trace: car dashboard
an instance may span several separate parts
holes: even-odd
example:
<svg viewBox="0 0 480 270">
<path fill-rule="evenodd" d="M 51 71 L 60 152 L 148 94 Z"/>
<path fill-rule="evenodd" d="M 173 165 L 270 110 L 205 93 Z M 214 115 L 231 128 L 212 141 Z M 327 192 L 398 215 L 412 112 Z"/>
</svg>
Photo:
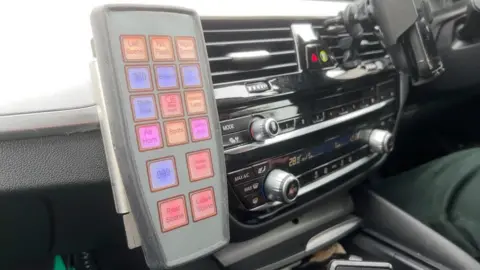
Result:
<svg viewBox="0 0 480 270">
<path fill-rule="evenodd" d="M 306 234 L 306 246 L 282 257 L 306 255 L 324 244 L 315 237 L 314 228 L 332 229 L 331 240 L 358 227 L 361 220 L 353 215 L 353 206 L 347 191 L 363 181 L 383 163 L 391 150 L 404 103 L 409 89 L 409 77 L 394 67 L 391 57 L 378 37 L 375 28 L 366 29 L 357 55 L 362 67 L 346 71 L 340 67 L 347 56 L 344 44 L 348 35 L 343 25 L 325 26 L 325 21 L 346 8 L 348 1 L 258 1 L 231 7 L 232 2 L 210 4 L 184 1 L 174 3 L 195 10 L 200 16 L 218 113 L 227 176 L 230 244 L 213 254 L 221 264 L 237 269 L 259 268 L 274 262 L 253 263 L 252 258 L 283 242 Z M 121 220 L 114 212 L 127 216 L 130 210 L 114 188 L 111 193 L 110 176 L 105 155 L 98 112 L 88 67 L 95 54 L 88 37 L 91 32 L 86 12 L 79 23 L 65 20 L 66 27 L 78 27 L 78 34 L 71 36 L 52 35 L 50 44 L 63 49 L 47 61 L 42 55 L 37 61 L 44 63 L 35 76 L 63 78 L 53 83 L 44 79 L 16 91 L 10 86 L 0 108 L 1 192 L 9 198 L 12 209 L 26 212 L 24 217 L 11 216 L 11 220 L 2 226 L 17 239 L 36 238 L 35 251 L 39 255 L 82 248 L 92 248 L 105 243 L 118 242 L 118 235 L 111 232 L 124 230 Z M 295 180 L 279 188 L 275 181 L 285 176 Z M 21 222 L 27 223 L 28 235 L 19 236 L 22 231 L 15 228 Z M 66 237 L 68 227 L 79 235 Z M 95 219 L 109 220 L 102 226 Z M 26 93 L 33 93 L 30 98 L 23 98 Z M 59 31 L 58 26 L 46 31 Z M 18 195 L 28 200 L 17 201 Z M 66 62 L 78 72 L 66 67 Z M 23 80 L 22 75 L 11 80 Z M 17 254 L 14 247 L 10 254 Z M 136 241 L 128 239 L 130 245 Z"/>
</svg>

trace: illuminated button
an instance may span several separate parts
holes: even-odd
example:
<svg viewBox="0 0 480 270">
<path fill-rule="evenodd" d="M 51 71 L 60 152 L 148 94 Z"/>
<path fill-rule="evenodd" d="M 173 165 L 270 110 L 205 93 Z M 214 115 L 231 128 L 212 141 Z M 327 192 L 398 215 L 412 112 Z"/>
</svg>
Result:
<svg viewBox="0 0 480 270">
<path fill-rule="evenodd" d="M 210 150 L 206 149 L 200 151 L 189 153 L 187 155 L 187 164 L 189 175 L 191 181 L 198 181 L 204 179 L 209 178 L 214 176 L 212 165 L 211 155 Z"/>
<path fill-rule="evenodd" d="M 154 160 L 148 161 L 147 166 L 150 188 L 152 192 L 161 190 L 178 185 L 178 179 L 176 170 L 176 166 L 174 157 L 165 158 Z"/>
<path fill-rule="evenodd" d="M 161 90 L 164 89 L 178 89 L 179 87 L 177 73 L 176 66 L 172 65 L 155 65 L 155 70 L 157 87 Z"/>
<path fill-rule="evenodd" d="M 176 121 L 168 121 L 164 123 L 166 137 L 166 141 L 168 146 L 173 146 L 188 143 L 188 137 L 186 125 L 185 120 L 178 120 Z"/>
<path fill-rule="evenodd" d="M 140 96 L 132 96 L 131 99 L 133 115 L 134 121 L 138 121 L 153 120 L 157 119 L 156 105 L 155 101 L 155 97 L 152 95 L 144 95 Z"/>
<path fill-rule="evenodd" d="M 137 138 L 138 143 L 139 151 L 146 151 L 154 149 L 158 149 L 163 147 L 163 143 L 159 123 L 143 125 L 136 126 L 136 130 Z"/>
<path fill-rule="evenodd" d="M 324 50 L 320 50 L 319 55 L 322 62 L 324 63 L 328 62 L 329 58 L 329 57 L 326 51 Z"/>
<path fill-rule="evenodd" d="M 192 115 L 199 114 L 203 114 L 207 113 L 207 111 L 204 93 L 202 90 L 198 90 L 200 91 L 186 91 L 185 94 L 185 101 L 188 115 Z"/>
<path fill-rule="evenodd" d="M 134 91 L 149 91 L 153 90 L 151 78 L 150 69 L 148 66 L 127 66 L 125 67 L 127 78 L 127 82 L 129 90 Z"/>
<path fill-rule="evenodd" d="M 183 85 L 184 88 L 201 87 L 202 85 L 202 81 L 200 73 L 200 68 L 198 64 L 193 64 L 191 65 L 182 65 L 180 66 Z"/>
<path fill-rule="evenodd" d="M 182 116 L 184 115 L 182 100 L 180 93 L 171 93 L 167 94 L 160 94 L 159 96 L 160 104 L 160 108 L 162 115 L 162 117 L 166 118 Z"/>
<path fill-rule="evenodd" d="M 181 61 L 188 60 L 197 60 L 197 52 L 195 39 L 192 37 L 176 37 L 176 44 L 178 57 Z"/>
<path fill-rule="evenodd" d="M 214 190 L 210 187 L 205 189 L 197 191 L 190 193 L 190 201 L 193 220 L 194 222 L 202 220 L 216 215 L 217 213 Z"/>
<path fill-rule="evenodd" d="M 209 121 L 207 117 L 204 117 L 200 118 L 195 118 L 189 119 L 191 135 L 192 137 L 192 141 L 198 141 L 207 140 L 211 138 L 210 130 Z"/>
<path fill-rule="evenodd" d="M 183 195 L 176 197 L 172 198 L 161 201 L 158 202 L 159 215 L 160 219 L 161 231 L 165 233 L 166 232 L 188 225 L 189 221 L 188 222 L 188 217 L 186 209 L 185 198 Z"/>
<path fill-rule="evenodd" d="M 147 49 L 146 40 L 144 36 L 121 36 L 121 41 L 122 51 L 123 57 L 125 62 L 131 62 L 148 61 L 148 56 Z"/>
<path fill-rule="evenodd" d="M 151 53 L 153 61 L 173 61 L 174 59 L 174 52 L 172 42 L 170 37 L 166 36 L 150 36 L 150 41 Z"/>
</svg>

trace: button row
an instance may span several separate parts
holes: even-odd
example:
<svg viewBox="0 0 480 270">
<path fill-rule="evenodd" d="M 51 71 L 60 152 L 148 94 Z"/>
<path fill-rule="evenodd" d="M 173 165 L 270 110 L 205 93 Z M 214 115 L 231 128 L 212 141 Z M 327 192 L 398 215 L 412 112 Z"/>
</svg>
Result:
<svg viewBox="0 0 480 270">
<path fill-rule="evenodd" d="M 130 92 L 138 92 L 153 91 L 152 77 L 150 67 L 149 65 L 126 65 L 125 70 L 127 81 L 127 85 Z M 179 78 L 176 65 L 170 64 L 166 65 L 154 65 L 155 82 L 157 90 L 179 90 L 180 88 Z M 196 88 L 201 88 L 203 84 L 199 64 L 180 64 L 179 66 L 180 72 L 179 72 L 183 88 L 187 89 Z"/>
<path fill-rule="evenodd" d="M 149 53 L 147 47 L 147 40 L 145 36 L 141 35 L 122 35 L 120 38 L 123 58 L 125 62 L 145 62 L 149 61 Z M 175 61 L 175 54 L 171 36 L 149 36 L 150 46 L 150 54 L 153 61 L 166 62 L 170 62 Z M 176 55 L 180 61 L 197 61 L 197 53 L 196 42 L 193 37 L 175 37 L 176 51 Z"/>
<path fill-rule="evenodd" d="M 134 122 L 137 122 L 153 120 L 157 120 L 158 116 L 155 96 L 152 94 L 150 95 L 134 95 L 130 97 Z M 159 108 L 162 118 L 168 118 L 184 116 L 184 111 L 181 93 L 167 93 L 158 95 L 159 104 Z M 190 115 L 207 114 L 207 107 L 205 102 L 205 98 L 203 90 L 196 90 L 194 91 L 186 91 L 184 94 L 187 114 Z"/>
<path fill-rule="evenodd" d="M 179 186 L 179 181 L 176 162 L 173 156 L 161 158 L 147 161 L 146 165 L 151 192 L 155 192 L 169 188 Z M 186 154 L 186 161 L 190 182 L 195 182 L 213 177 L 214 175 L 210 150 L 205 149 L 203 150 L 197 151 Z"/>
<path fill-rule="evenodd" d="M 188 225 L 189 221 L 186 204 L 186 199 L 184 194 L 164 200 L 160 201 L 157 204 L 159 215 L 161 229 L 163 233 Z M 214 190 L 212 186 L 207 188 L 195 191 L 189 193 L 190 208 L 193 221 L 196 222 L 215 216 L 217 214 L 217 210 Z"/>
<path fill-rule="evenodd" d="M 163 142 L 161 128 L 159 123 L 150 123 L 136 126 L 136 131 L 138 147 L 140 152 L 163 148 L 164 147 Z M 187 129 L 185 119 L 178 120 L 166 121 L 163 123 L 166 137 L 166 145 L 170 147 L 185 144 L 189 142 Z M 190 136 L 192 142 L 197 142 L 211 139 L 210 124 L 207 117 L 199 117 L 195 118 L 191 118 L 187 121 L 189 122 Z"/>
</svg>

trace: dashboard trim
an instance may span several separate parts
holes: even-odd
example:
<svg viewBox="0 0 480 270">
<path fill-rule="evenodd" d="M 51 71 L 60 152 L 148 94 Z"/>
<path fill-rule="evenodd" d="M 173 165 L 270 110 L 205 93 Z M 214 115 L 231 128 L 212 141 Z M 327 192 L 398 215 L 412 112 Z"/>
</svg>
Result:
<svg viewBox="0 0 480 270">
<path fill-rule="evenodd" d="M 343 115 L 336 118 L 315 124 L 294 131 L 279 135 L 261 142 L 257 142 L 225 150 L 225 154 L 233 155 L 242 153 L 273 144 L 298 137 L 324 129 L 353 119 L 362 116 L 380 109 L 384 107 L 390 103 L 394 101 L 394 99 L 390 99 L 381 102 L 348 114 Z"/>
</svg>

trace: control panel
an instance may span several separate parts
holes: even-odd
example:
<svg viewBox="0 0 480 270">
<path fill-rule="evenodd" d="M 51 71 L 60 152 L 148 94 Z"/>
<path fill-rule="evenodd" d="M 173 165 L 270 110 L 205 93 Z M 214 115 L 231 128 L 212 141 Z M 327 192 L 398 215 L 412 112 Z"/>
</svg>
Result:
<svg viewBox="0 0 480 270">
<path fill-rule="evenodd" d="M 93 42 L 98 68 L 95 80 L 99 81 L 96 93 L 102 131 L 112 179 L 115 185 L 124 185 L 129 204 L 139 232 L 147 263 L 152 268 L 170 268 L 212 253 L 229 242 L 229 232 L 226 172 L 218 116 L 200 21 L 195 13 L 188 10 L 157 7 L 122 5 L 108 5 L 95 9 L 92 13 Z M 112 173 L 118 170 L 119 176 Z"/>
</svg>

